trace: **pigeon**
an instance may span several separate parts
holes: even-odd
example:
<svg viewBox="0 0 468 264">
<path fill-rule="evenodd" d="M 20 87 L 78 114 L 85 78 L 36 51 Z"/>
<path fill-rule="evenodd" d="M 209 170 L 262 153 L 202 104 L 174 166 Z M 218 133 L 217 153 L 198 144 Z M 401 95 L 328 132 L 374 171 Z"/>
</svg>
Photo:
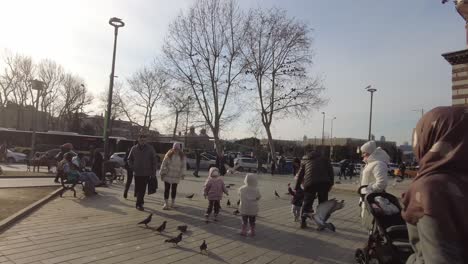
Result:
<svg viewBox="0 0 468 264">
<path fill-rule="evenodd" d="M 234 215 L 238 215 L 240 213 L 239 210 L 236 209 L 233 213 Z"/>
<path fill-rule="evenodd" d="M 190 194 L 192 195 L 187 195 L 186 198 L 191 199 L 194 197 L 194 194 Z"/>
<path fill-rule="evenodd" d="M 327 223 L 327 221 L 333 212 L 334 212 L 343 208 L 344 206 L 344 200 L 338 201 L 334 198 L 318 205 L 316 211 L 312 217 L 314 221 L 318 226 L 318 230 L 322 230 L 325 228 L 327 228 L 334 232 L 335 230 L 335 226 L 331 223 Z"/>
<path fill-rule="evenodd" d="M 185 233 L 187 230 L 187 225 L 180 225 L 182 226 L 177 226 L 177 230 L 182 231 L 180 232 Z"/>
<path fill-rule="evenodd" d="M 231 207 L 231 203 L 229 199 L 227 201 L 227 207 Z"/>
<path fill-rule="evenodd" d="M 160 233 L 164 231 L 165 230 L 167 221 L 165 221 L 155 230 L 158 231 Z"/>
<path fill-rule="evenodd" d="M 280 197 L 277 191 L 276 192 L 276 189 L 274 193 L 277 198 L 281 198 Z"/>
<path fill-rule="evenodd" d="M 200 253 L 203 254 L 207 254 L 207 245 L 205 240 L 203 240 L 203 242 L 200 246 Z"/>
<path fill-rule="evenodd" d="M 224 187 L 226 187 L 226 189 L 230 189 L 230 187 L 232 186 L 228 185 Z"/>
<path fill-rule="evenodd" d="M 240 204 L 240 198 L 237 202 L 237 206 L 241 205 Z"/>
<path fill-rule="evenodd" d="M 181 233 L 176 237 L 168 239 L 165 240 L 165 243 L 172 243 L 177 246 L 178 246 L 178 243 L 181 242 L 183 233 Z"/>
<path fill-rule="evenodd" d="M 152 214 L 153 216 L 152 212 L 147 218 L 142 221 L 138 223 L 138 225 L 143 224 L 147 227 L 148 227 L 148 223 L 150 223 L 152 219 Z"/>
</svg>

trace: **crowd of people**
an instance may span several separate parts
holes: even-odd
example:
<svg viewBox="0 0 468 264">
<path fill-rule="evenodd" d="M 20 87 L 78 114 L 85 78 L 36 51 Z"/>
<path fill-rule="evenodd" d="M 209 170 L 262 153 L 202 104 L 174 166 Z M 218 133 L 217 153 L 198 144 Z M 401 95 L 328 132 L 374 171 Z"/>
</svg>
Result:
<svg viewBox="0 0 468 264">
<path fill-rule="evenodd" d="M 468 111 L 462 107 L 438 107 L 425 114 L 418 123 L 414 131 L 413 140 L 414 153 L 419 163 L 419 171 L 402 198 L 402 217 L 407 223 L 409 239 L 414 252 L 405 263 L 468 263 L 468 227 L 466 223 L 468 212 L 465 207 L 468 202 L 468 130 Z M 143 211 L 145 194 L 149 183 L 157 180 L 157 175 L 164 184 L 164 201 L 163 210 L 176 209 L 177 188 L 186 175 L 186 158 L 180 143 L 174 143 L 161 162 L 153 147 L 147 143 L 146 135 L 140 135 L 136 144 L 127 151 L 126 158 L 127 180 L 123 195 L 126 199 L 131 183 L 135 180 L 134 196 L 136 197 L 136 209 Z M 307 149 L 304 158 L 293 160 L 293 169 L 296 180 L 294 186 L 288 185 L 288 191 L 291 196 L 291 212 L 295 221 L 300 221 L 300 228 L 307 228 L 307 219 L 313 218 L 315 197 L 319 205 L 329 201 L 329 193 L 334 184 L 334 172 L 329 158 L 312 149 Z M 74 153 L 72 144 L 64 144 L 55 159 L 60 160 L 57 170 L 64 173 L 68 179 L 77 179 L 85 183 L 85 195 L 96 195 L 95 187 L 105 185 L 103 178 L 103 156 L 98 152 L 94 153 L 92 171 L 87 170 L 83 155 Z M 364 194 L 385 193 L 388 185 L 388 171 L 389 155 L 372 140 L 359 147 L 365 164 L 361 174 L 360 181 Z M 256 217 L 259 211 L 259 201 L 262 197 L 258 189 L 258 174 L 246 174 L 243 185 L 238 190 L 239 201 L 238 210 L 242 220 L 240 234 L 244 236 L 255 236 Z M 225 160 L 219 158 L 215 167 L 210 169 L 202 191 L 208 203 L 205 217 L 208 223 L 213 212 L 214 221 L 218 221 L 223 195 L 230 195 L 222 177 L 226 172 Z M 373 217 L 366 208 L 366 203 L 360 203 L 362 223 L 367 230 L 373 224 Z M 401 176 L 405 174 L 406 167 L 403 163 L 399 168 Z M 346 166 L 341 168 L 340 175 L 346 176 Z M 272 172 L 276 170 L 276 162 L 272 162 Z"/>
</svg>

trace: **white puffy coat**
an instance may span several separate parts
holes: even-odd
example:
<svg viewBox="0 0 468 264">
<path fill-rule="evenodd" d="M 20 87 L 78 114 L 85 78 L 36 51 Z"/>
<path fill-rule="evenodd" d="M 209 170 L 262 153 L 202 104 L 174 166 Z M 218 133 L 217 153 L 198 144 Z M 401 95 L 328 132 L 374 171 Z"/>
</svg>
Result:
<svg viewBox="0 0 468 264">
<path fill-rule="evenodd" d="M 253 174 L 247 174 L 244 182 L 246 184 L 239 188 L 239 194 L 240 200 L 239 211 L 241 215 L 256 216 L 258 213 L 259 209 L 258 205 L 258 201 L 261 197 L 260 192 L 257 186 L 258 184 L 257 175 Z"/>
<path fill-rule="evenodd" d="M 367 193 L 377 192 L 381 192 L 385 190 L 387 186 L 388 182 L 388 164 L 390 159 L 388 155 L 385 151 L 378 147 L 367 159 L 367 163 L 363 170 L 361 178 L 361 185 L 368 185 L 367 190 L 366 188 Z"/>
<path fill-rule="evenodd" d="M 166 155 L 162 163 L 160 173 L 162 182 L 166 182 L 172 184 L 177 184 L 182 180 L 184 179 L 186 172 L 186 163 L 185 158 L 181 159 L 179 155 L 175 152 L 171 159 Z"/>
<path fill-rule="evenodd" d="M 388 184 L 388 165 L 390 158 L 386 152 L 382 148 L 378 148 L 367 158 L 367 163 L 363 170 L 361 177 L 361 185 L 369 185 L 366 189 L 366 193 L 380 192 L 385 191 Z M 364 203 L 362 203 L 362 207 L 361 216 L 363 219 L 363 223 L 366 227 L 368 225 L 370 220 L 367 212 Z"/>
</svg>

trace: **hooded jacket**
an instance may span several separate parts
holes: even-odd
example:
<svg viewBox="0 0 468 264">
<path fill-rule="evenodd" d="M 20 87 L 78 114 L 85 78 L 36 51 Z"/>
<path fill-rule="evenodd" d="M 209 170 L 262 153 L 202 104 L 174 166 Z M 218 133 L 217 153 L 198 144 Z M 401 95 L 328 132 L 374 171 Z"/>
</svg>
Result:
<svg viewBox="0 0 468 264">
<path fill-rule="evenodd" d="M 239 211 L 241 215 L 254 216 L 258 214 L 259 209 L 258 204 L 258 200 L 260 200 L 261 196 L 260 192 L 257 186 L 258 184 L 257 175 L 253 174 L 247 174 L 244 181 L 245 185 L 241 186 L 238 191 L 240 199 Z"/>
<path fill-rule="evenodd" d="M 373 152 L 371 153 L 367 160 L 367 164 L 364 168 L 361 179 L 361 185 L 368 185 L 367 190 L 366 188 L 367 193 L 378 192 L 385 191 L 388 183 L 388 176 L 387 178 L 388 170 L 388 165 L 390 158 L 386 152 L 382 148 L 378 148 Z"/>
<path fill-rule="evenodd" d="M 205 183 L 204 190 L 204 195 L 207 196 L 208 200 L 213 201 L 211 200 L 216 200 L 218 201 L 222 199 L 223 193 L 224 192 L 228 196 L 228 192 L 225 186 L 223 179 L 219 174 L 219 170 L 217 168 L 213 167 L 211 169 L 210 167 L 209 175 Z"/>
<path fill-rule="evenodd" d="M 312 152 L 302 157 L 301 165 L 298 174 L 298 183 L 303 182 L 304 190 L 305 192 L 309 192 L 313 185 L 319 183 L 327 183 L 333 186 L 334 180 L 334 176 L 333 169 L 329 160 L 323 157 L 316 152 Z"/>
</svg>

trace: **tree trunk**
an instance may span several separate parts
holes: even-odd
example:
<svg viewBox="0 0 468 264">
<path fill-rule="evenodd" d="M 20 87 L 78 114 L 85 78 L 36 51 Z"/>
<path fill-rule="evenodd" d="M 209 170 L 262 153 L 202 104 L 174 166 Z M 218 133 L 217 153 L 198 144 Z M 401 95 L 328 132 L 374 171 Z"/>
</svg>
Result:
<svg viewBox="0 0 468 264">
<path fill-rule="evenodd" d="M 177 137 L 176 136 L 178 124 L 179 115 L 179 111 L 176 111 L 175 123 L 173 133 L 173 138 Z"/>
<path fill-rule="evenodd" d="M 270 148 L 270 153 L 272 160 L 276 159 L 276 154 L 275 147 L 271 132 L 270 125 L 264 123 L 263 125 L 264 125 L 267 135 L 268 139 L 268 143 Z"/>
</svg>

